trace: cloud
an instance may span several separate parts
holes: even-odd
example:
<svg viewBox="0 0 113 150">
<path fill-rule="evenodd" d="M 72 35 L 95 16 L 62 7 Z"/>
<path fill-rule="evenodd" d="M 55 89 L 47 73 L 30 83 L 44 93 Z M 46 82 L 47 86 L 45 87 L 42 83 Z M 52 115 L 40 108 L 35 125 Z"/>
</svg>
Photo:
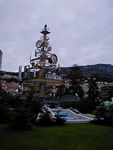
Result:
<svg viewBox="0 0 113 150">
<path fill-rule="evenodd" d="M 53 49 L 52 52 L 58 56 L 61 66 L 72 66 L 73 64 L 84 65 L 88 64 L 105 63 L 111 63 L 113 64 L 112 60 L 113 56 L 112 50 L 113 44 L 112 40 L 113 38 L 113 18 L 112 20 L 113 12 L 113 1 L 111 0 L 63 0 L 59 1 L 55 0 L 10 0 L 11 1 L 4 0 L 0 0 L 0 16 L 1 20 L 0 25 L 0 48 L 3 52 L 3 62 L 2 69 L 9 71 L 17 71 L 19 64 L 23 66 L 29 63 L 29 58 L 30 52 L 34 52 L 36 48 L 35 45 L 36 41 L 41 37 L 40 31 L 46 23 L 48 24 L 51 34 L 49 35 L 51 44 Z"/>
</svg>

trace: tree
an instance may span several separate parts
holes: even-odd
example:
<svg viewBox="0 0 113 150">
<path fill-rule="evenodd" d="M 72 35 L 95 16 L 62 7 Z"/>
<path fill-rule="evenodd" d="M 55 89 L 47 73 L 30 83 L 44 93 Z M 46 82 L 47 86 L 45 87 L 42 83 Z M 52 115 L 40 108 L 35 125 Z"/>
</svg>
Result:
<svg viewBox="0 0 113 150">
<path fill-rule="evenodd" d="M 9 112 L 8 107 L 6 103 L 3 98 L 0 98 L 0 123 L 4 123 L 8 121 L 9 117 Z"/>
<path fill-rule="evenodd" d="M 88 99 L 87 97 L 88 101 L 89 112 L 93 112 L 95 110 L 96 106 L 98 106 L 100 104 L 99 93 L 98 87 L 96 83 L 96 80 L 94 79 L 90 79 L 89 84 Z"/>
<path fill-rule="evenodd" d="M 94 112 L 95 115 L 97 120 L 100 120 L 105 118 L 106 109 L 104 105 L 99 105 L 101 106 L 97 106 Z"/>
<path fill-rule="evenodd" d="M 76 109 L 77 109 L 82 113 L 89 113 L 89 100 L 86 98 L 81 98 L 80 101 L 79 100 L 76 104 Z"/>
<path fill-rule="evenodd" d="M 38 101 L 32 101 L 29 103 L 30 111 L 33 115 L 32 122 L 35 123 L 36 123 L 36 119 L 39 113 L 43 111 L 41 109 L 43 105 Z"/>
<path fill-rule="evenodd" d="M 4 123 L 8 121 L 9 115 L 9 111 L 7 102 L 8 96 L 8 94 L 2 89 L 1 82 L 0 85 L 0 123 Z"/>
<path fill-rule="evenodd" d="M 27 108 L 24 102 L 23 103 L 21 106 L 19 103 L 18 107 L 14 108 L 14 109 L 10 115 L 9 127 L 12 129 L 17 130 L 27 130 L 31 129 L 32 125 L 31 126 L 32 114 L 30 111 L 28 106 Z"/>
<path fill-rule="evenodd" d="M 71 68 L 71 69 L 67 76 L 71 79 L 71 84 L 70 91 L 72 91 L 72 95 L 73 94 L 77 93 L 80 98 L 82 98 L 84 95 L 84 93 L 81 86 L 80 85 L 80 81 L 82 78 L 82 73 L 79 66 L 75 65 Z"/>
<path fill-rule="evenodd" d="M 55 125 L 60 126 L 61 126 L 65 125 L 65 121 L 66 123 L 65 119 L 60 117 L 61 116 L 56 116 L 55 121 Z"/>
<path fill-rule="evenodd" d="M 95 120 L 93 122 L 95 123 L 107 125 L 113 125 L 113 106 L 105 107 L 107 106 L 101 105 L 99 106 L 97 106 L 94 112 L 95 116 Z"/>
<path fill-rule="evenodd" d="M 62 97 L 64 94 L 64 85 L 63 85 L 59 87 L 56 94 L 56 97 Z"/>
<path fill-rule="evenodd" d="M 38 124 L 42 126 L 52 126 L 54 124 L 54 120 L 51 116 L 50 112 L 47 111 L 47 112 L 41 114 L 41 115 L 38 121 Z"/>
</svg>

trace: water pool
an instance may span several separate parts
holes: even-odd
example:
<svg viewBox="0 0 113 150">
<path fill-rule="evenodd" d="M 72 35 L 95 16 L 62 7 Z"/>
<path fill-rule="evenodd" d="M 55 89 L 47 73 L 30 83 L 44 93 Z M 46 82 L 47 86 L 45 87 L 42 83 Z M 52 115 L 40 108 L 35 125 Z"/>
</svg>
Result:
<svg viewBox="0 0 113 150">
<path fill-rule="evenodd" d="M 72 117 L 68 117 L 68 113 L 64 112 L 54 112 L 56 111 L 53 112 L 55 117 L 58 116 L 59 116 L 64 119 L 67 120 L 76 120 L 76 118 Z"/>
<path fill-rule="evenodd" d="M 65 122 L 72 123 L 86 123 L 91 121 L 92 120 L 94 119 L 85 116 L 81 114 L 77 114 L 69 109 L 65 109 L 61 108 L 63 109 L 58 110 L 60 109 L 51 109 L 51 111 L 54 117 L 59 116 L 62 118 L 63 118 L 67 121 Z"/>
</svg>

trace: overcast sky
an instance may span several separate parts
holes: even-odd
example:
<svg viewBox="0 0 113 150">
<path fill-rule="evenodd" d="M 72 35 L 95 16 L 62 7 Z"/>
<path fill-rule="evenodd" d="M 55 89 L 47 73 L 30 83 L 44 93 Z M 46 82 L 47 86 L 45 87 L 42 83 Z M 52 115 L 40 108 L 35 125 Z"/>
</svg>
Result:
<svg viewBox="0 0 113 150">
<path fill-rule="evenodd" d="M 59 62 L 61 66 L 71 66 L 74 64 L 82 65 L 102 63 L 113 64 L 113 0 L 0 0 L 0 48 L 3 52 L 2 70 L 9 71 L 18 71 L 18 66 L 21 65 L 23 66 L 29 64 L 29 56 L 32 51 L 32 56 L 36 48 L 35 45 L 36 41 L 39 40 L 41 35 L 40 32 L 45 24 L 47 24 L 51 33 L 49 36 L 52 47 L 52 53 L 55 53 L 58 57 Z"/>
</svg>

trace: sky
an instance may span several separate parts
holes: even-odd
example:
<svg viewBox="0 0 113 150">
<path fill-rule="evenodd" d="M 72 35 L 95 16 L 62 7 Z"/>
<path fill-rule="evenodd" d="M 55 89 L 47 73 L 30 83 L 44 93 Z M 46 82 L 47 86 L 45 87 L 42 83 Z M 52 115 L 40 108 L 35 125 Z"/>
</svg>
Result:
<svg viewBox="0 0 113 150">
<path fill-rule="evenodd" d="M 45 24 L 47 24 L 51 33 L 50 35 L 49 33 L 50 43 L 52 46 L 52 53 L 55 53 L 58 57 L 58 62 L 62 67 L 69 66 L 73 66 L 74 64 L 81 65 L 88 65 L 101 63 L 106 64 L 113 64 L 113 0 L 0 0 L 0 48 L 3 53 L 2 70 L 7 71 L 18 71 L 19 65 L 24 66 L 29 64 L 30 53 L 32 53 L 32 58 L 36 49 L 35 43 L 39 40 L 41 36 L 40 32 L 43 28 Z"/>
</svg>

